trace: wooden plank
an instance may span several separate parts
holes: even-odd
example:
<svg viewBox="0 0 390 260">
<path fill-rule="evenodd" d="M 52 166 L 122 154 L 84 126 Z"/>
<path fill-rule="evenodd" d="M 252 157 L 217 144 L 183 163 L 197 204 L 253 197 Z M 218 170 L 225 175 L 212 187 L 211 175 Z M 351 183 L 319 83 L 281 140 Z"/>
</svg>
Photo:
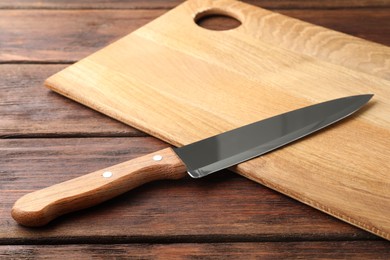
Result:
<svg viewBox="0 0 390 260">
<path fill-rule="evenodd" d="M 0 55 L 0 62 L 32 62 L 36 61 L 43 62 L 72 62 L 85 56 L 136 29 L 167 11 L 165 10 L 77 10 L 66 11 L 58 10 L 54 11 L 50 10 L 0 10 L 0 39 L 2 51 Z"/>
<path fill-rule="evenodd" d="M 0 163 L 2 170 L 0 177 L 0 195 L 1 199 L 0 224 L 0 244 L 62 243 L 78 243 L 170 242 L 254 241 L 285 240 L 332 240 L 377 239 L 376 237 L 284 196 L 247 179 L 226 171 L 200 179 L 188 178 L 176 181 L 159 181 L 145 185 L 99 206 L 62 217 L 46 227 L 33 229 L 20 226 L 11 218 L 10 211 L 13 204 L 21 195 L 99 169 L 167 147 L 165 143 L 149 137 L 132 138 L 10 139 L 0 140 Z"/>
<path fill-rule="evenodd" d="M 43 245 L 13 246 L 0 246 L 0 255 L 1 259 L 30 258 L 38 259 L 57 258 L 79 259 L 96 258 L 102 259 L 113 258 L 120 258 L 165 259 L 213 259 L 217 258 L 230 259 L 334 259 L 388 259 L 390 256 L 390 248 L 387 241 L 334 241 L 332 242 L 278 242 L 256 243 L 222 243 L 196 244 L 192 243 L 172 244 L 129 244 L 125 245 L 121 244 L 97 245 Z"/>
<path fill-rule="evenodd" d="M 63 62 L 67 63 L 76 61 L 118 39 L 163 14 L 167 10 L 58 10 L 54 12 L 50 10 L 0 10 L 0 44 L 2 51 L 0 55 L 0 63 L 21 62 Z M 384 8 L 373 11 L 364 9 L 350 10 L 280 10 L 281 13 L 300 19 L 347 33 L 390 46 L 390 12 L 388 8 Z M 382 26 L 377 26 L 378 22 Z"/>
<path fill-rule="evenodd" d="M 181 0 L 150 0 L 146 1 L 140 0 L 134 0 L 130 1 L 122 0 L 100 0 L 96 1 L 90 0 L 81 1 L 75 0 L 66 1 L 68 0 L 53 1 L 47 0 L 42 1 L 32 0 L 20 0 L 16 1 L 12 0 L 2 0 L 0 3 L 0 8 L 7 9 L 16 8 L 20 9 L 22 8 L 27 9 L 31 8 L 40 9 L 102 9 L 138 9 L 142 8 L 155 9 L 165 9 L 174 7 L 184 1 Z M 389 7 L 390 5 L 389 1 L 383 0 L 346 0 L 342 1 L 334 0 L 323 1 L 319 0 L 314 1 L 300 0 L 281 0 L 277 1 L 267 0 L 246 0 L 242 1 L 266 8 L 275 9 L 301 9 L 316 8 L 320 9 L 339 8 L 366 8 Z"/>
<path fill-rule="evenodd" d="M 64 68 L 67 65 L 16 65 L 0 65 L 0 75 L 2 75 L 0 81 L 0 138 L 25 137 L 74 136 L 145 136 L 142 132 L 85 107 L 79 104 L 64 98 L 44 87 L 43 84 L 44 79 Z"/>
</svg>

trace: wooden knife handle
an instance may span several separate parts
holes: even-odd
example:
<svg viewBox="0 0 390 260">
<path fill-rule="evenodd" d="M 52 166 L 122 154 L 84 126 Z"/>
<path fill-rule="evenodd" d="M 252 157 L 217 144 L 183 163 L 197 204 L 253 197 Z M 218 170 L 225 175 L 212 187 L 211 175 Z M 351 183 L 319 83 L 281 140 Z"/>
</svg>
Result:
<svg viewBox="0 0 390 260">
<path fill-rule="evenodd" d="M 64 214 L 96 205 L 128 191 L 136 187 L 148 182 L 161 179 L 178 179 L 186 176 L 186 168 L 184 164 L 171 148 L 167 148 L 157 152 L 90 173 L 86 175 L 33 192 L 25 195 L 16 201 L 12 209 L 12 217 L 20 224 L 26 226 L 41 226 Z"/>
</svg>

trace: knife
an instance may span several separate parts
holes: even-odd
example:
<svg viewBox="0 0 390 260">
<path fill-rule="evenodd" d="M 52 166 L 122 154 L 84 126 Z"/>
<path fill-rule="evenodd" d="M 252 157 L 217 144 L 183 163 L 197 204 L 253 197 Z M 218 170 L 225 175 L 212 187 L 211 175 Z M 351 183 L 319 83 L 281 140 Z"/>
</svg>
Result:
<svg viewBox="0 0 390 260">
<path fill-rule="evenodd" d="M 367 94 L 340 98 L 306 107 L 282 114 L 231 130 L 179 148 L 168 148 L 100 170 L 25 195 L 16 201 L 12 209 L 12 217 L 20 224 L 26 226 L 41 226 L 62 215 L 68 213 L 96 205 L 128 191 L 147 182 L 162 179 L 178 179 L 186 176 L 186 171 L 192 178 L 199 178 L 220 170 L 269 152 L 328 126 L 350 115 L 359 109 L 371 99 L 373 95 Z"/>
</svg>

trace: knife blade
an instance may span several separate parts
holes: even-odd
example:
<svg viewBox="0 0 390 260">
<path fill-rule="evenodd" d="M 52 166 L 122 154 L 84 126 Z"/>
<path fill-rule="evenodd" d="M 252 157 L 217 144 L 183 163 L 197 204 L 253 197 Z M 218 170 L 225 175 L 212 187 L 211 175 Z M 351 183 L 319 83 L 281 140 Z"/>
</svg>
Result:
<svg viewBox="0 0 390 260">
<path fill-rule="evenodd" d="M 336 99 L 295 110 L 228 131 L 179 148 L 168 148 L 100 170 L 24 195 L 14 203 L 11 214 L 13 218 L 20 224 L 26 226 L 41 226 L 62 215 L 96 205 L 128 191 L 147 182 L 162 179 L 177 179 L 185 177 L 187 172 L 192 178 L 199 178 L 269 152 L 328 126 L 356 112 L 372 98 L 372 94 L 367 94 Z"/>
</svg>

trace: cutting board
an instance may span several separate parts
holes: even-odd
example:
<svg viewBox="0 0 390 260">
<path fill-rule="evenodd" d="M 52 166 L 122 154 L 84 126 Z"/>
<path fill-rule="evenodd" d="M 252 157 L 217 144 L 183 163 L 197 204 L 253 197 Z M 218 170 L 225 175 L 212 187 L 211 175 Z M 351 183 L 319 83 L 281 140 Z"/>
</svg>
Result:
<svg viewBox="0 0 390 260">
<path fill-rule="evenodd" d="M 110 45 L 52 76 L 44 83 L 51 89 L 70 98 L 176 146 L 180 146 L 250 123 L 282 113 L 316 103 L 350 95 L 375 93 L 373 100 L 355 115 L 325 130 L 273 152 L 233 167 L 233 171 L 327 213 L 390 240 L 390 80 L 390 48 L 307 23 L 240 2 L 231 0 L 209 1 L 192 0 L 182 4 L 155 20 Z M 241 25 L 234 29 L 222 31 L 208 30 L 197 25 L 195 21 L 201 17 L 210 14 L 223 14 L 231 16 L 240 21 Z"/>
</svg>

